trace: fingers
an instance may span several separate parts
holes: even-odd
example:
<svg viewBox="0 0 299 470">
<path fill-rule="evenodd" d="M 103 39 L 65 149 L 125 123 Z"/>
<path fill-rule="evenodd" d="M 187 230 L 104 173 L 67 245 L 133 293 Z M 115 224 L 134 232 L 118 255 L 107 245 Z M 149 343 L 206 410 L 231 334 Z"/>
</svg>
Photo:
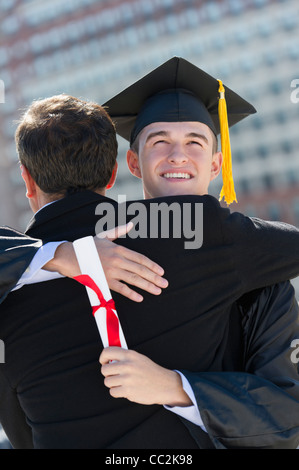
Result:
<svg viewBox="0 0 299 470">
<path fill-rule="evenodd" d="M 164 271 L 162 267 L 145 256 L 120 245 L 114 243 L 107 239 L 99 239 L 95 236 L 95 242 L 100 256 L 107 281 L 110 289 L 136 302 L 141 302 L 143 299 L 142 295 L 134 291 L 131 287 L 136 287 L 154 295 L 160 295 L 163 288 L 168 287 L 168 281 L 162 277 Z"/>
<path fill-rule="evenodd" d="M 94 237 L 95 243 L 97 247 L 101 260 L 104 253 L 107 252 L 108 247 L 111 251 L 113 248 L 113 253 L 111 256 L 116 258 L 133 262 L 152 271 L 160 276 L 163 276 L 164 270 L 161 266 L 144 255 L 140 253 L 134 251 L 120 245 L 118 245 L 107 239 L 99 239 L 98 237 Z"/>
<path fill-rule="evenodd" d="M 109 388 L 110 395 L 115 398 L 125 398 L 133 402 L 146 405 L 157 404 L 165 404 L 174 402 L 172 389 L 176 386 L 179 376 L 180 387 L 182 388 L 180 377 L 176 372 L 166 369 L 153 362 L 152 360 L 136 351 L 112 347 L 104 349 L 100 357 L 101 368 L 101 372 L 104 377 L 104 385 Z"/>
<path fill-rule="evenodd" d="M 104 385 L 109 388 L 109 392 L 112 397 L 117 398 L 123 397 L 123 378 L 120 374 L 121 370 L 123 367 L 123 361 L 128 351 L 118 347 L 108 347 L 103 350 L 100 356 L 99 361 L 102 366 L 101 368 L 101 372 L 104 377 Z"/>
<path fill-rule="evenodd" d="M 138 274 L 142 275 L 142 273 L 148 273 L 149 271 L 158 275 L 159 276 L 163 276 L 164 270 L 161 266 L 144 255 L 135 251 L 120 245 L 115 244 L 112 242 L 105 240 L 105 243 L 110 243 L 113 248 L 113 252 L 114 256 L 117 261 L 116 265 Z M 97 247 L 101 256 L 101 246 L 100 241 L 96 242 Z M 121 262 L 121 265 L 118 264 Z"/>
<path fill-rule="evenodd" d="M 122 280 L 120 281 L 117 279 L 111 279 L 109 285 L 110 289 L 134 301 L 139 302 L 143 301 L 143 296 L 135 291 L 129 286 L 124 283 L 127 283 L 149 293 L 153 295 L 160 295 L 162 291 L 162 288 L 166 288 L 168 284 L 167 280 L 158 276 L 154 274 L 150 271 L 144 271 L 143 274 L 139 274 L 118 268 L 118 273 L 115 275 Z M 113 274 L 111 271 L 111 277 Z"/>
<path fill-rule="evenodd" d="M 118 247 L 119 251 L 123 257 L 123 259 L 135 263 L 137 269 L 147 268 L 149 270 L 159 275 L 159 276 L 163 276 L 164 272 L 164 269 L 159 265 L 144 255 L 140 253 L 134 251 L 122 246 L 118 245 Z M 135 271 L 139 274 L 141 274 L 141 272 Z M 129 264 L 128 267 L 130 267 Z M 145 273 L 144 269 L 143 270 Z"/>
<path fill-rule="evenodd" d="M 110 273 L 110 276 L 112 276 L 116 279 L 121 279 L 121 280 L 137 287 L 139 287 L 152 293 L 161 293 L 161 289 L 158 290 L 154 287 L 162 288 L 166 288 L 168 285 L 168 281 L 160 275 L 151 269 L 146 266 L 135 261 L 128 260 L 127 258 L 122 256 L 118 258 L 114 265 L 110 266 L 108 269 Z"/>
<path fill-rule="evenodd" d="M 116 280 L 112 280 L 109 286 L 111 290 L 120 294 L 128 298 L 133 301 L 138 302 L 142 302 L 143 300 L 143 296 L 135 291 L 131 288 L 125 284 L 121 282 Z"/>
<path fill-rule="evenodd" d="M 109 367 L 112 366 L 111 361 L 119 361 L 123 360 L 128 356 L 129 352 L 127 349 L 116 347 L 111 346 L 111 347 L 104 348 L 100 356 L 99 360 L 100 364 L 104 365 L 105 364 L 109 364 Z"/>
<path fill-rule="evenodd" d="M 127 233 L 133 228 L 134 224 L 131 222 L 128 223 L 106 231 L 100 232 L 102 233 L 97 234 L 97 237 L 101 239 L 106 238 L 112 241 L 119 237 L 123 236 Z"/>
<path fill-rule="evenodd" d="M 153 271 L 157 274 L 161 276 L 164 274 L 163 268 L 145 256 L 141 254 L 129 249 L 124 247 L 120 247 L 122 249 L 124 257 L 139 264 L 144 266 Z M 96 238 L 101 239 L 107 239 L 112 241 L 119 237 L 124 235 L 130 231 L 134 226 L 132 222 L 130 222 L 125 225 L 119 226 L 113 229 L 108 230 L 100 233 L 96 235 L 95 240 L 96 243 Z"/>
</svg>

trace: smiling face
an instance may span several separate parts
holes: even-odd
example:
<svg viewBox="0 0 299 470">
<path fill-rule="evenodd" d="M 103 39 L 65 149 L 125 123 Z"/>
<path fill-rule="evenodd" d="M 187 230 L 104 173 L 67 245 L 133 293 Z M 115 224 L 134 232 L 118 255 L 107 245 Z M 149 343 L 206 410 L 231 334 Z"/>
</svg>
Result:
<svg viewBox="0 0 299 470">
<path fill-rule="evenodd" d="M 127 161 L 131 173 L 143 180 L 144 197 L 147 199 L 157 197 L 176 195 L 203 195 L 208 193 L 209 183 L 220 173 L 222 161 L 222 153 L 216 151 L 214 135 L 207 125 L 197 122 L 161 122 L 148 125 L 140 132 L 138 139 L 138 156 L 136 150 L 130 149 L 127 154 Z"/>
</svg>

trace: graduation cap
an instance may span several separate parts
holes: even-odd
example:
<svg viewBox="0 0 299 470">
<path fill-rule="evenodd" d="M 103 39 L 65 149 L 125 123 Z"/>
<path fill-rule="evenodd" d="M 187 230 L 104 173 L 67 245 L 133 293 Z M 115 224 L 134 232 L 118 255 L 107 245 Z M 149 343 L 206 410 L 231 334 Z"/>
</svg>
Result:
<svg viewBox="0 0 299 470">
<path fill-rule="evenodd" d="M 224 87 L 221 81 L 214 78 L 183 58 L 173 57 L 105 103 L 104 105 L 115 123 L 117 133 L 132 144 L 141 130 L 148 125 L 155 122 L 179 122 L 196 121 L 206 124 L 216 136 L 220 133 L 223 158 L 222 174 L 223 178 L 223 187 L 220 194 L 220 200 L 224 197 L 228 205 L 236 199 L 232 175 L 231 152 L 228 128 L 257 111 L 253 106 L 227 87 Z"/>
</svg>

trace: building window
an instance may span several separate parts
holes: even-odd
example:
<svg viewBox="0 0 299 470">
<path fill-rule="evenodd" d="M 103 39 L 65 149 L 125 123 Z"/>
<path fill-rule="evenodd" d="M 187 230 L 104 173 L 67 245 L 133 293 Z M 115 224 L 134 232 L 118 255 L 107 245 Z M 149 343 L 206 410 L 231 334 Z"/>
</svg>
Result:
<svg viewBox="0 0 299 470">
<path fill-rule="evenodd" d="M 2 0 L 0 3 L 0 10 L 4 11 L 8 11 L 8 10 L 12 9 L 13 5 L 14 7 L 15 1 L 16 0 Z"/>
<path fill-rule="evenodd" d="M 268 0 L 254 0 L 254 3 L 257 8 L 261 8 L 265 6 L 268 2 Z"/>
<path fill-rule="evenodd" d="M 208 2 L 207 1 L 204 5 L 205 9 L 205 13 L 208 20 L 212 22 L 218 22 L 221 18 L 221 10 L 218 2 L 212 1 Z"/>
<path fill-rule="evenodd" d="M 266 38 L 268 38 L 273 32 L 275 26 L 273 21 L 271 22 L 267 19 L 263 21 L 261 21 L 258 25 L 258 31 L 261 37 Z"/>
<path fill-rule="evenodd" d="M 152 41 L 156 40 L 159 36 L 158 23 L 156 22 L 151 21 L 147 21 L 144 26 L 145 31 L 147 39 Z M 136 39 L 139 40 L 139 38 Z"/>
<path fill-rule="evenodd" d="M 263 128 L 264 126 L 264 121 L 260 116 L 254 115 L 251 121 L 251 123 L 253 128 L 257 130 L 259 130 Z"/>
<path fill-rule="evenodd" d="M 277 51 L 267 51 L 264 55 L 264 61 L 266 64 L 266 65 L 271 67 L 275 65 L 277 62 L 279 57 Z"/>
<path fill-rule="evenodd" d="M 225 38 L 223 34 L 215 34 L 212 39 L 212 44 L 214 49 L 219 50 L 223 50 L 226 44 Z"/>
<path fill-rule="evenodd" d="M 268 209 L 269 219 L 272 220 L 280 220 L 281 216 L 281 209 L 280 205 L 277 201 L 273 201 L 268 205 Z"/>
<path fill-rule="evenodd" d="M 261 158 L 263 159 L 267 157 L 269 153 L 269 151 L 268 147 L 264 145 L 261 145 L 257 147 L 257 155 Z"/>
<path fill-rule="evenodd" d="M 269 88 L 272 94 L 275 95 L 279 95 L 282 91 L 282 86 L 281 82 L 277 81 L 278 80 L 274 80 L 269 83 Z"/>
<path fill-rule="evenodd" d="M 5 19 L 2 23 L 2 27 L 1 28 L 3 33 L 9 35 L 16 34 L 19 28 L 19 24 L 17 16 L 9 16 L 9 17 Z"/>
<path fill-rule="evenodd" d="M 283 29 L 287 30 L 285 31 L 290 31 L 294 29 L 297 25 L 297 17 L 293 12 L 287 14 L 281 18 L 281 22 Z"/>
<path fill-rule="evenodd" d="M 242 193 L 244 195 L 248 195 L 250 193 L 250 189 L 249 180 L 247 179 L 241 179 L 238 183 L 238 192 Z"/>
<path fill-rule="evenodd" d="M 293 205 L 292 203 L 293 209 L 295 220 L 296 225 L 299 225 L 299 198 L 295 198 L 293 201 Z"/>
<path fill-rule="evenodd" d="M 285 124 L 287 122 L 288 116 L 286 112 L 281 110 L 280 110 L 275 113 L 275 119 L 278 124 Z"/>
<path fill-rule="evenodd" d="M 293 150 L 293 145 L 291 141 L 287 140 L 286 140 L 281 143 L 281 146 L 283 153 L 288 154 L 292 152 Z"/>
<path fill-rule="evenodd" d="M 166 11 L 170 10 L 171 11 L 173 7 L 173 0 L 162 0 L 162 2 L 163 6 Z"/>
<path fill-rule="evenodd" d="M 122 19 L 125 24 L 128 25 L 132 24 L 134 18 L 134 14 L 130 4 L 123 4 L 122 6 L 121 4 L 120 10 Z"/>
<path fill-rule="evenodd" d="M 296 41 L 291 41 L 287 46 L 287 53 L 290 59 L 293 60 L 297 60 L 299 57 L 299 50 L 298 45 Z"/>
<path fill-rule="evenodd" d="M 245 153 L 241 150 L 237 150 L 237 151 L 233 153 L 233 160 L 239 163 L 241 163 L 245 161 Z"/>
<path fill-rule="evenodd" d="M 8 61 L 8 57 L 7 50 L 4 48 L 0 48 L 0 66 L 1 66 L 5 65 Z"/>
<path fill-rule="evenodd" d="M 288 185 L 292 187 L 298 185 L 299 183 L 299 171 L 297 171 L 289 170 L 286 174 Z M 299 203 L 299 198 L 298 201 Z"/>
<path fill-rule="evenodd" d="M 250 38 L 250 33 L 249 29 L 241 28 L 238 25 L 238 29 L 235 30 L 234 34 L 234 38 L 237 44 L 241 44 L 243 45 L 247 43 Z"/>
<path fill-rule="evenodd" d="M 263 185 L 266 190 L 270 190 L 274 188 L 274 183 L 272 175 L 271 175 L 267 174 L 269 175 L 264 175 L 262 178 Z"/>
<path fill-rule="evenodd" d="M 241 14 L 243 12 L 244 8 L 244 1 L 238 0 L 229 0 L 229 9 L 232 14 L 237 15 Z"/>
<path fill-rule="evenodd" d="M 165 19 L 166 31 L 171 34 L 175 34 L 177 33 L 179 29 L 177 19 L 174 15 L 168 15 Z"/>
<path fill-rule="evenodd" d="M 245 73 L 249 73 L 256 69 L 257 65 L 257 59 L 249 55 L 245 56 L 244 55 L 240 61 L 240 64 L 241 68 Z"/>
</svg>

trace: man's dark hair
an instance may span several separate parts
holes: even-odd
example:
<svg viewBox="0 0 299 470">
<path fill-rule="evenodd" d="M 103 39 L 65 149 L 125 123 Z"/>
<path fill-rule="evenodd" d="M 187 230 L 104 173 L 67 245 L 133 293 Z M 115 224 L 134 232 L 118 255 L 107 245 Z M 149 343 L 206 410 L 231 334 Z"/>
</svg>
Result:
<svg viewBox="0 0 299 470">
<path fill-rule="evenodd" d="M 86 189 L 93 190 L 105 188 L 109 181 L 117 158 L 117 143 L 115 127 L 111 119 L 103 107 L 95 103 L 84 101 L 68 95 L 63 94 L 40 100 L 34 101 L 22 117 L 16 132 L 16 144 L 20 162 L 25 166 L 40 189 L 47 194 L 64 194 Z"/>
</svg>

